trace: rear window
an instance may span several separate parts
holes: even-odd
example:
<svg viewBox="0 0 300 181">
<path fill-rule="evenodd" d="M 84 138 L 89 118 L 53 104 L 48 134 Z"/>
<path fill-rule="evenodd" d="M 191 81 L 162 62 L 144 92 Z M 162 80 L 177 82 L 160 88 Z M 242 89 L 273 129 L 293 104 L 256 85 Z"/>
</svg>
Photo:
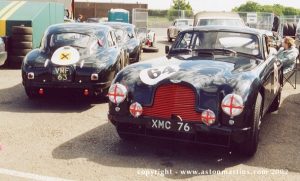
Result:
<svg viewBox="0 0 300 181">
<path fill-rule="evenodd" d="M 177 26 L 188 26 L 189 24 L 188 20 L 178 20 L 176 23 Z"/>
<path fill-rule="evenodd" d="M 76 33 L 61 33 L 59 34 L 55 34 L 51 36 L 50 47 L 58 46 L 62 46 L 69 45 L 80 47 L 87 47 L 90 39 L 90 36 L 88 35 Z"/>
<path fill-rule="evenodd" d="M 239 19 L 200 19 L 198 23 L 198 26 L 243 26 L 243 22 Z"/>
</svg>

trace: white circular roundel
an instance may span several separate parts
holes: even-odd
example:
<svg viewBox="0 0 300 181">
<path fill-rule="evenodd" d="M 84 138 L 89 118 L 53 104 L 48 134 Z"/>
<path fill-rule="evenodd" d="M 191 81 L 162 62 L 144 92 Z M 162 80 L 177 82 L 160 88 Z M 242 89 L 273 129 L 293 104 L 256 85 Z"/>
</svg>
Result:
<svg viewBox="0 0 300 181">
<path fill-rule="evenodd" d="M 53 54 L 51 60 L 51 62 L 57 65 L 69 65 L 76 64 L 80 59 L 80 55 L 78 51 L 74 48 L 69 46 L 65 46 L 65 47 L 58 48 Z"/>
<path fill-rule="evenodd" d="M 152 68 L 145 69 L 140 72 L 140 75 L 139 75 L 142 82 L 148 85 L 154 85 L 163 80 L 171 76 L 180 70 L 178 65 L 170 65 L 168 66 L 163 66 Z"/>
</svg>

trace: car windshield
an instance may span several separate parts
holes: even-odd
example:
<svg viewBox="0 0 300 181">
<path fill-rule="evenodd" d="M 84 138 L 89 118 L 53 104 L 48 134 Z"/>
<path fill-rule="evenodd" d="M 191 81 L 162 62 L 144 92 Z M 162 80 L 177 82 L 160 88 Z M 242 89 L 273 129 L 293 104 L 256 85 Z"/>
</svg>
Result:
<svg viewBox="0 0 300 181">
<path fill-rule="evenodd" d="M 243 26 L 243 22 L 239 19 L 200 19 L 198 22 L 198 26 Z"/>
<path fill-rule="evenodd" d="M 57 34 L 54 34 L 51 36 L 50 47 L 61 46 L 69 45 L 74 46 L 75 46 L 83 48 L 87 47 L 90 39 L 90 36 L 88 35 L 76 33 L 61 33 Z"/>
<path fill-rule="evenodd" d="M 259 49 L 259 43 L 257 35 L 243 33 L 229 32 L 204 32 L 198 31 L 200 32 L 188 32 L 184 33 L 179 37 L 179 41 L 174 45 L 173 50 L 181 50 L 185 49 L 194 50 L 213 50 L 211 51 L 223 49 L 230 50 L 240 53 L 258 56 L 260 52 Z"/>
</svg>

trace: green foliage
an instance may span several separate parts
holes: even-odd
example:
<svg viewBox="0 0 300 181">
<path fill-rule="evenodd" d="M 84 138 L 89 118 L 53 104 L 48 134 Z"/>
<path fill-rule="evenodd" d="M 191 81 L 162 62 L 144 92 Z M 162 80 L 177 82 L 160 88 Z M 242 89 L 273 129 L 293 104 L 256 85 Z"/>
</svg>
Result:
<svg viewBox="0 0 300 181">
<path fill-rule="evenodd" d="M 293 7 L 286 7 L 279 4 L 269 5 L 261 5 L 257 3 L 252 1 L 248 1 L 247 3 L 243 4 L 238 7 L 236 7 L 231 11 L 238 12 L 264 12 L 273 13 L 277 15 L 300 15 L 300 9 L 297 9 Z"/>
<path fill-rule="evenodd" d="M 149 8 L 148 13 L 148 15 L 154 17 L 165 17 L 167 15 L 168 11 L 169 10 L 150 10 Z"/>
<path fill-rule="evenodd" d="M 184 15 L 185 18 L 189 18 L 193 17 L 193 11 L 191 6 L 189 2 L 185 0 L 173 0 L 173 4 L 168 11 L 167 15 L 169 20 L 173 20 L 179 18 L 180 18 Z M 182 12 L 183 11 L 185 12 Z"/>
<path fill-rule="evenodd" d="M 190 4 L 190 3 L 185 0 L 173 0 L 173 4 L 170 9 L 177 10 L 192 10 L 192 8 Z"/>
</svg>

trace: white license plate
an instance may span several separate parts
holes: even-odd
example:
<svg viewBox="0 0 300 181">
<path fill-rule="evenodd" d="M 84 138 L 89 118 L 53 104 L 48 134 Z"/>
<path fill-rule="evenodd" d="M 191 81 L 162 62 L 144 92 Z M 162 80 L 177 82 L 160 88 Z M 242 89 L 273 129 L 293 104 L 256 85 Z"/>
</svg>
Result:
<svg viewBox="0 0 300 181">
<path fill-rule="evenodd" d="M 186 122 L 180 122 L 165 120 L 152 119 L 150 123 L 151 127 L 151 129 L 164 130 L 174 131 L 179 132 L 184 132 L 189 133 L 193 132 L 193 130 L 192 125 Z"/>
</svg>

